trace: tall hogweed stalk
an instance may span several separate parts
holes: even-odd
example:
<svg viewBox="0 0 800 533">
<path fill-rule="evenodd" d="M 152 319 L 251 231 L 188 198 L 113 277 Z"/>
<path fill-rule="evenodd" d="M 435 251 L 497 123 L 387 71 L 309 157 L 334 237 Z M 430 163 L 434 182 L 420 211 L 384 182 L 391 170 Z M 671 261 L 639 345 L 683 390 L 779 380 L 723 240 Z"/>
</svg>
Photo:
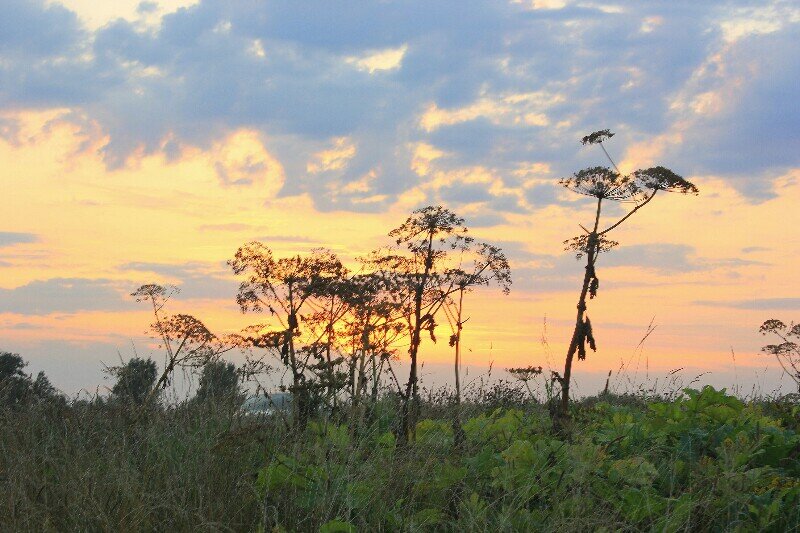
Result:
<svg viewBox="0 0 800 533">
<path fill-rule="evenodd" d="M 619 227 L 633 215 L 651 202 L 661 191 L 695 195 L 699 192 L 696 186 L 667 168 L 660 166 L 637 170 L 629 174 L 623 174 L 608 153 L 603 143 L 615 135 L 609 129 L 592 132 L 580 140 L 583 145 L 599 145 L 613 167 L 597 166 L 580 170 L 569 177 L 560 180 L 560 184 L 571 191 L 596 199 L 595 217 L 588 229 L 581 225 L 583 233 L 564 242 L 566 249 L 575 252 L 578 260 L 585 259 L 585 271 L 578 300 L 576 322 L 566 355 L 563 375 L 553 372 L 553 380 L 561 385 L 561 397 L 559 407 L 556 411 L 556 424 L 560 429 L 569 416 L 569 398 L 573 361 L 576 354 L 580 360 L 586 359 L 587 347 L 596 352 L 596 341 L 592 325 L 587 313 L 587 300 L 596 297 L 599 287 L 596 265 L 599 255 L 609 251 L 620 243 L 609 239 L 609 234 Z M 625 215 L 603 228 L 600 223 L 603 209 L 610 202 L 634 204 Z"/>
</svg>

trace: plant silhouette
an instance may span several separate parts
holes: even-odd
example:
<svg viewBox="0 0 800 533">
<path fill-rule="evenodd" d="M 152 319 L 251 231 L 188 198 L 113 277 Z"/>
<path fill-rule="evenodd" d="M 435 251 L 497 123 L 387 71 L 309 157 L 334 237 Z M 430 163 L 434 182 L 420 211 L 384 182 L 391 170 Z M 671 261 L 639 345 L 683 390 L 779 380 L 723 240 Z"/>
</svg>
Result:
<svg viewBox="0 0 800 533">
<path fill-rule="evenodd" d="M 591 299 L 596 298 L 600 283 L 596 270 L 596 263 L 600 254 L 609 251 L 619 244 L 607 235 L 652 201 L 659 192 L 675 192 L 683 194 L 698 194 L 697 186 L 664 167 L 658 166 L 636 171 L 626 175 L 621 172 L 602 143 L 615 135 L 609 129 L 592 132 L 580 140 L 583 145 L 599 145 L 610 162 L 613 168 L 598 166 L 581 170 L 559 181 L 561 185 L 574 192 L 597 199 L 594 219 L 589 229 L 582 226 L 584 233 L 564 242 L 566 249 L 574 252 L 579 260 L 585 258 L 585 271 L 577 306 L 577 315 L 572 337 L 568 347 L 563 374 L 553 372 L 553 379 L 561 385 L 561 399 L 555 420 L 557 425 L 562 428 L 569 417 L 570 388 L 573 360 L 576 353 L 579 359 L 586 359 L 587 347 L 596 352 L 596 341 L 592 324 L 587 314 L 587 296 Z M 604 202 L 627 202 L 635 204 L 626 214 L 602 230 L 600 224 Z"/>
<path fill-rule="evenodd" d="M 140 302 L 150 301 L 155 321 L 151 326 L 151 331 L 161 343 L 161 347 L 165 352 L 164 368 L 155 385 L 149 392 L 143 403 L 146 406 L 162 390 L 170 384 L 176 367 L 184 367 L 201 368 L 206 364 L 215 360 L 222 354 L 240 344 L 240 339 L 236 336 L 229 336 L 223 339 L 216 336 L 198 319 L 191 315 L 183 314 L 165 315 L 162 310 L 171 297 L 178 292 L 177 287 L 148 284 L 141 286 L 130 295 Z"/>
<path fill-rule="evenodd" d="M 784 373 L 794 381 L 798 388 L 798 393 L 800 393 L 800 343 L 800 324 L 791 323 L 787 325 L 783 322 L 777 319 L 769 319 L 763 323 L 759 330 L 764 335 L 771 335 L 779 339 L 781 342 L 777 344 L 770 344 L 762 347 L 763 352 L 774 356 L 779 363 Z"/>
</svg>

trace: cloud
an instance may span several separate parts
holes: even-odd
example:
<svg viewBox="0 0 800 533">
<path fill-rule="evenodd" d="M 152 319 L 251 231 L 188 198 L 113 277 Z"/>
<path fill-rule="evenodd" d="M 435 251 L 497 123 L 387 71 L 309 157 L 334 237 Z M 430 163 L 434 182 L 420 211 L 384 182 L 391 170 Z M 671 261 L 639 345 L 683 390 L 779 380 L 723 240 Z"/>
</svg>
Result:
<svg viewBox="0 0 800 533">
<path fill-rule="evenodd" d="M 720 268 L 732 268 L 756 265 L 764 265 L 766 263 L 738 258 L 729 258 L 713 259 L 698 257 L 694 248 L 687 245 L 661 243 L 637 245 L 622 246 L 600 256 L 597 264 L 602 267 L 636 267 L 655 271 L 661 274 L 669 274 L 698 271 L 705 271 Z"/>
<path fill-rule="evenodd" d="M 233 301 L 238 289 L 238 281 L 233 278 L 226 265 L 222 264 L 195 262 L 181 263 L 177 264 L 148 262 L 130 262 L 117 267 L 129 276 L 134 272 L 139 273 L 136 277 L 141 280 L 140 284 L 150 283 L 154 282 L 175 284 L 181 291 L 180 299 L 184 300 L 199 299 L 227 299 Z M 142 273 L 156 274 L 159 280 L 153 280 L 151 276 L 146 278 Z"/>
<path fill-rule="evenodd" d="M 49 4 L 36 0 L 5 0 L 0 7 L 0 51 L 4 56 L 36 58 L 53 57 L 74 52 L 77 45 L 84 36 L 76 15 L 62 6 Z"/>
<path fill-rule="evenodd" d="M 51 2 L 12 0 L 0 6 L 0 108 L 71 108 L 74 115 L 99 126 L 105 140 L 102 151 L 109 167 L 125 165 L 134 154 L 162 152 L 174 159 L 189 146 L 213 151 L 222 186 L 268 185 L 266 194 L 310 194 L 319 210 L 381 211 L 426 180 L 413 169 L 410 146 L 426 145 L 448 156 L 438 163 L 444 170 L 481 165 L 508 183 L 521 164 L 548 164 L 557 176 L 597 161 L 596 153 L 578 150 L 577 139 L 588 131 L 608 126 L 619 132 L 613 150 L 619 153 L 636 143 L 660 143 L 652 156 L 687 173 L 731 174 L 733 184 L 753 198 L 765 197 L 777 172 L 798 164 L 800 117 L 791 103 L 800 74 L 798 55 L 789 53 L 798 37 L 800 21 L 790 3 L 778 0 L 755 8 L 749 2 L 625 3 L 617 8 L 563 1 L 512 2 L 474 1 L 467 10 L 457 1 L 366 3 L 346 10 L 325 1 L 225 2 L 206 0 L 166 13 L 148 5 L 130 17 L 86 28 L 72 11 Z M 261 144 L 233 157 L 218 145 L 237 131 L 248 131 Z M 534 209 L 556 200 L 540 191 L 522 209 Z M 375 174 L 367 189 L 359 184 L 370 172 Z M 141 25 L 144 17 L 158 17 L 157 25 Z M 14 129 L 0 125 L 8 136 Z"/>
<path fill-rule="evenodd" d="M 665 243 L 621 246 L 601 255 L 596 263 L 601 277 L 605 277 L 602 272 L 612 269 L 626 267 L 648 271 L 673 282 L 676 275 L 688 273 L 713 271 L 719 269 L 728 269 L 735 273 L 737 268 L 764 265 L 764 263 L 737 258 L 727 258 L 713 259 L 699 256 L 694 248 L 690 246 Z M 515 289 L 537 292 L 557 292 L 574 289 L 579 282 L 585 263 L 577 260 L 571 252 L 558 255 L 541 254 L 529 251 L 523 243 L 507 241 L 498 243 L 512 260 Z M 620 287 L 627 286 L 638 286 L 657 283 L 652 281 L 625 281 L 614 280 L 603 283 L 606 286 Z"/>
<path fill-rule="evenodd" d="M 345 58 L 346 62 L 354 65 L 357 69 L 368 72 L 372 74 L 379 71 L 392 70 L 398 69 L 401 65 L 404 56 L 408 48 L 407 44 L 396 48 L 389 48 L 381 50 L 369 51 L 361 56 L 356 56 Z"/>
<path fill-rule="evenodd" d="M 104 279 L 68 278 L 55 278 L 34 281 L 13 289 L 0 289 L 0 312 L 28 315 L 43 315 L 55 313 L 74 313 L 84 311 L 111 310 L 123 310 L 132 308 L 131 299 L 125 297 L 124 286 L 120 282 Z"/>
<path fill-rule="evenodd" d="M 37 242 L 38 238 L 36 234 L 29 233 L 7 232 L 0 231 L 0 248 L 17 244 L 30 243 Z"/>
<path fill-rule="evenodd" d="M 748 310 L 771 310 L 800 311 L 800 298 L 788 297 L 786 298 L 756 298 L 744 300 L 722 301 L 696 300 L 693 304 L 698 305 Z"/>
<path fill-rule="evenodd" d="M 670 157 L 686 159 L 690 171 L 724 174 L 732 177 L 739 189 L 755 197 L 769 195 L 770 181 L 758 178 L 765 173 L 776 174 L 800 164 L 800 111 L 793 102 L 800 77 L 800 59 L 797 54 L 785 53 L 800 40 L 800 25 L 796 22 L 782 29 L 767 33 L 755 33 L 739 39 L 702 67 L 703 71 L 692 81 L 694 89 L 676 103 L 686 124 L 682 133 L 682 142 L 671 150 Z M 800 9 L 795 15 L 800 22 Z"/>
<path fill-rule="evenodd" d="M 747 254 L 754 253 L 767 252 L 771 251 L 771 249 L 766 247 L 758 246 L 748 246 L 750 247 L 745 247 L 741 249 L 741 252 Z"/>
</svg>

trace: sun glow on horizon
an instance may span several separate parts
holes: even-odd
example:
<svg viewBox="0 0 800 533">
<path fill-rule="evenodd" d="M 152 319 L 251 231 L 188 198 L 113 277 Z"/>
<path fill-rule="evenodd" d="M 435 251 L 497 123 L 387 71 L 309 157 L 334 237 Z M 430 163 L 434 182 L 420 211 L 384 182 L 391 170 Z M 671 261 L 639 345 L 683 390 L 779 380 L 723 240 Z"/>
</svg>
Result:
<svg viewBox="0 0 800 533">
<path fill-rule="evenodd" d="M 234 300 L 236 280 L 224 264 L 239 244 L 254 239 L 264 241 L 280 255 L 304 253 L 316 246 L 326 246 L 349 261 L 388 241 L 386 233 L 408 214 L 399 207 L 383 213 L 321 212 L 307 196 L 280 195 L 284 169 L 253 132 L 238 130 L 206 151 L 194 149 L 171 161 L 160 155 L 142 155 L 121 168 L 109 170 L 96 149 L 105 139 L 62 120 L 64 109 L 45 113 L 18 112 L 21 127 L 17 142 L 0 141 L 3 188 L 15 191 L 15 202 L 0 215 L 0 227 L 37 236 L 32 241 L 5 246 L 0 289 L 10 295 L 47 280 L 66 279 L 52 289 L 84 291 L 83 300 L 112 298 L 95 310 L 81 309 L 81 302 L 64 302 L 67 308 L 53 311 L 0 309 L 0 334 L 23 346 L 45 341 L 61 341 L 78 347 L 97 340 L 124 347 L 128 339 L 140 339 L 149 321 L 146 311 L 125 296 L 138 284 L 148 282 L 174 283 L 186 289 L 171 305 L 199 316 L 215 330 L 232 333 L 257 318 L 240 314 Z M 681 365 L 689 356 L 709 367 L 728 368 L 732 343 L 751 349 L 758 340 L 751 332 L 766 313 L 726 306 L 753 298 L 782 297 L 780 288 L 790 274 L 797 243 L 785 244 L 784 217 L 800 199 L 800 174 L 794 170 L 777 182 L 780 194 L 762 203 L 749 202 L 718 177 L 695 177 L 702 194 L 696 199 L 665 195 L 650 209 L 642 212 L 617 236 L 626 246 L 643 251 L 616 265 L 615 254 L 625 255 L 624 248 L 600 258 L 601 296 L 591 303 L 591 316 L 597 325 L 600 349 L 577 369 L 600 372 L 620 363 L 653 316 L 659 327 L 648 343 L 650 369 L 668 370 Z M 475 236 L 510 247 L 514 280 L 511 297 L 486 288 L 469 297 L 465 307 L 472 319 L 464 334 L 469 364 L 511 366 L 542 363 L 541 322 L 547 316 L 549 349 L 555 365 L 566 347 L 581 266 L 562 251 L 560 241 L 575 232 L 576 222 L 590 215 L 591 207 L 551 206 L 528 215 L 510 214 L 503 223 L 473 228 Z M 437 162 L 446 154 L 431 147 L 420 146 L 412 164 L 434 190 L 455 183 L 477 183 L 491 189 L 490 173 L 475 179 L 464 171 L 482 173 L 484 169 L 437 170 Z M 452 356 L 445 342 L 423 346 L 425 361 L 444 363 Z M 337 165 L 346 141 L 334 140 L 335 152 L 322 153 L 315 164 Z M 632 146 L 625 160 L 649 161 L 651 148 Z M 674 252 L 659 253 L 657 247 L 651 243 L 673 246 Z M 764 361 L 743 359 L 741 367 L 762 365 Z M 70 279 L 87 280 L 87 285 L 75 288 Z M 32 291 L 27 300 L 34 307 L 36 296 Z M 745 231 L 729 231 L 744 222 Z"/>
</svg>

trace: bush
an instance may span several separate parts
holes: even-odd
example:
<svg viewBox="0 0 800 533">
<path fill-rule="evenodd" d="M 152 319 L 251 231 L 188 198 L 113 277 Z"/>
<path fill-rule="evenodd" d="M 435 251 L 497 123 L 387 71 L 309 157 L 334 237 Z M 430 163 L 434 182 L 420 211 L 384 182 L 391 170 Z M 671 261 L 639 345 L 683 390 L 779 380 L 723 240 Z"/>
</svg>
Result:
<svg viewBox="0 0 800 533">
<path fill-rule="evenodd" d="M 234 364 L 221 361 L 212 361 L 203 366 L 199 382 L 199 387 L 196 396 L 199 401 L 205 401 L 214 400 L 239 403 L 243 400 L 241 390 L 239 386 L 239 377 Z"/>
<path fill-rule="evenodd" d="M 155 385 L 157 370 L 155 362 L 148 358 L 147 360 L 136 357 L 131 359 L 122 366 L 109 369 L 110 373 L 118 379 L 112 389 L 112 398 L 123 403 L 129 403 L 140 405 L 145 401 Z"/>
</svg>

